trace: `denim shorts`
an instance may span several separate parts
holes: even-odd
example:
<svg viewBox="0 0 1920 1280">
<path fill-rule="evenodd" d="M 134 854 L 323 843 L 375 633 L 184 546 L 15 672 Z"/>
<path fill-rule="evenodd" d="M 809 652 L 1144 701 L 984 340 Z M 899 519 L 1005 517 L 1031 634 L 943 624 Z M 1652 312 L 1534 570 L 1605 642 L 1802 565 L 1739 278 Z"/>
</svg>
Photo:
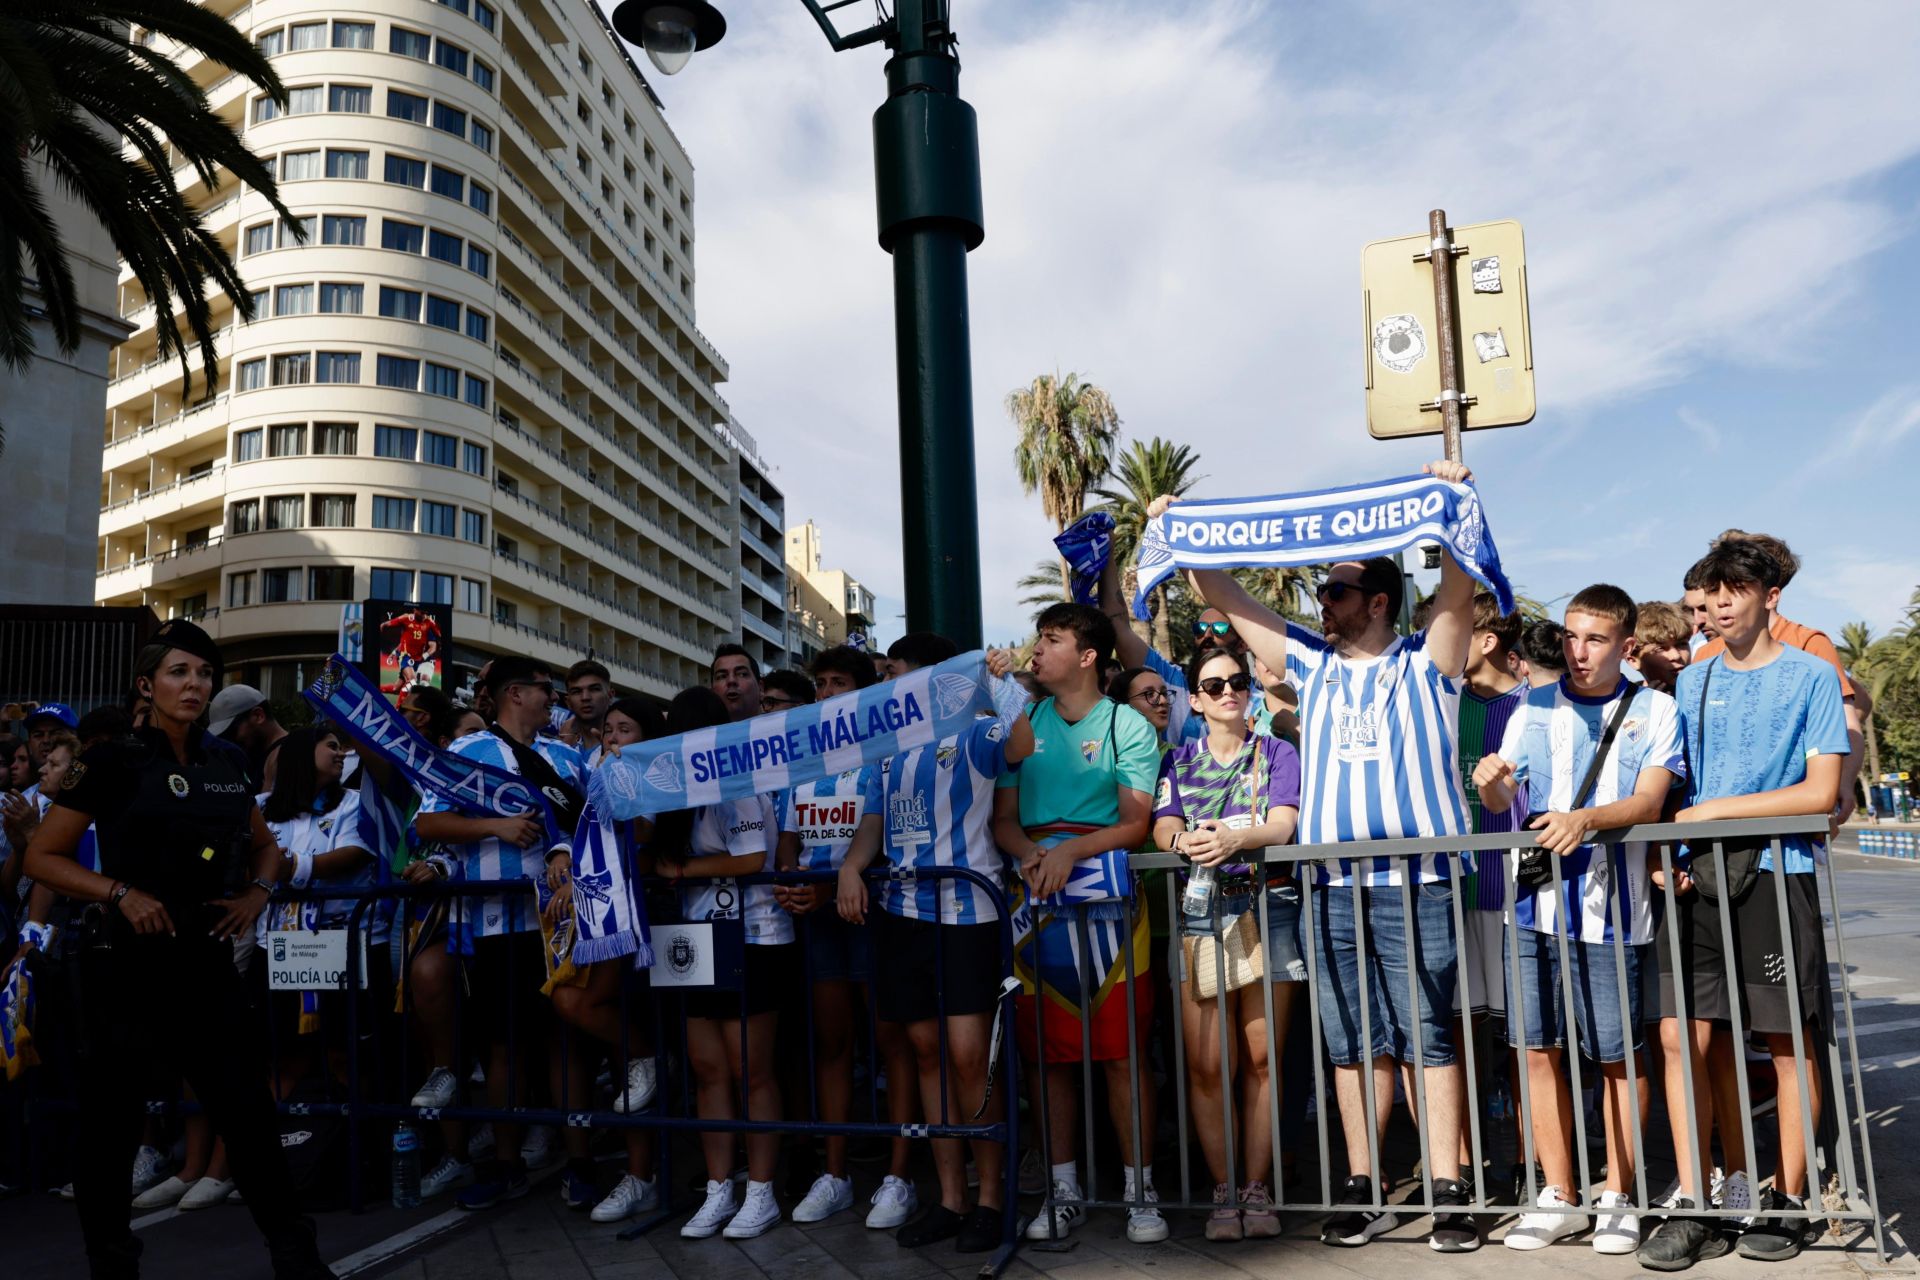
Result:
<svg viewBox="0 0 1920 1280">
<path fill-rule="evenodd" d="M 857 925 L 843 919 L 829 906 L 809 912 L 798 920 L 798 925 L 805 950 L 808 980 L 812 982 L 839 981 L 868 982 L 871 970 L 871 931 L 866 924 Z"/>
<path fill-rule="evenodd" d="M 1301 896 L 1297 881 L 1267 885 L 1267 931 L 1264 949 L 1270 981 L 1278 982 L 1306 981 L 1307 970 L 1299 939 Z M 1218 935 L 1233 924 L 1235 917 L 1245 912 L 1257 910 L 1253 888 L 1216 899 L 1213 912 L 1197 916 L 1182 914 L 1179 933 L 1183 937 Z"/>
<path fill-rule="evenodd" d="M 1453 1036 L 1456 957 L 1451 884 L 1441 881 L 1411 886 L 1414 934 L 1409 939 L 1403 918 L 1405 888 L 1397 886 L 1358 889 L 1366 942 L 1364 957 L 1359 950 L 1353 886 L 1316 887 L 1310 916 L 1303 915 L 1303 928 L 1311 922 L 1318 966 L 1317 991 L 1326 1052 L 1336 1066 L 1353 1066 L 1365 1059 L 1385 1057 L 1430 1066 L 1450 1065 L 1456 1060 Z M 1370 1037 L 1362 1054 L 1363 1008 Z M 1363 998 L 1361 982 L 1362 962 L 1367 979 Z"/>
<path fill-rule="evenodd" d="M 1607 1064 L 1626 1060 L 1625 1031 L 1631 1029 L 1631 1050 L 1643 1050 L 1642 975 L 1645 946 L 1629 945 L 1623 948 L 1626 970 L 1624 1023 L 1614 944 L 1568 940 L 1566 947 L 1578 1048 L 1588 1058 Z M 1522 928 L 1517 931 L 1519 989 L 1508 1018 L 1510 1043 L 1516 1048 L 1542 1049 L 1567 1047 L 1567 1031 L 1559 939 L 1555 935 Z M 1514 971 L 1515 934 L 1506 934 L 1504 965 L 1510 982 Z M 1518 1035 L 1524 1028 L 1524 1045 Z"/>
</svg>

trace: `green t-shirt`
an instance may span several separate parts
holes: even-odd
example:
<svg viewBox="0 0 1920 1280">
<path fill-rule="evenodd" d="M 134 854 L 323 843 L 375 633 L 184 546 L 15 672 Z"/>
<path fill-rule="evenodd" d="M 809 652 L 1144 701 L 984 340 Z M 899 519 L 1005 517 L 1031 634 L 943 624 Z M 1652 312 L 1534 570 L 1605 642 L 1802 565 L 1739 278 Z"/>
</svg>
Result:
<svg viewBox="0 0 1920 1280">
<path fill-rule="evenodd" d="M 1049 697 L 1031 706 L 1029 716 L 1035 739 L 1034 753 L 997 780 L 998 787 L 1018 787 L 1020 823 L 1027 828 L 1063 822 L 1105 827 L 1118 822 L 1118 786 L 1153 796 L 1160 764 L 1161 746 L 1156 729 L 1138 712 L 1103 698 L 1078 722 L 1070 725 L 1059 716 L 1054 698 Z"/>
</svg>

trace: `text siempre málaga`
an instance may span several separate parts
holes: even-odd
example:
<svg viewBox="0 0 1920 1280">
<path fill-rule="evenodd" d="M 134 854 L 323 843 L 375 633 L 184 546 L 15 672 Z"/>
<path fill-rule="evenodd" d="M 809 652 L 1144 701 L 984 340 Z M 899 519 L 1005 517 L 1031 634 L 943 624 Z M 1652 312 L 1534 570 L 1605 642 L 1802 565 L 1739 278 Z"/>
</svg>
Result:
<svg viewBox="0 0 1920 1280">
<path fill-rule="evenodd" d="M 754 736 L 737 743 L 716 744 L 713 748 L 688 753 L 688 766 L 694 781 L 700 783 L 752 773 L 767 767 L 788 764 L 897 733 L 913 725 L 927 722 L 926 713 L 915 693 L 909 691 L 863 707 L 853 705 L 815 723 Z"/>
</svg>

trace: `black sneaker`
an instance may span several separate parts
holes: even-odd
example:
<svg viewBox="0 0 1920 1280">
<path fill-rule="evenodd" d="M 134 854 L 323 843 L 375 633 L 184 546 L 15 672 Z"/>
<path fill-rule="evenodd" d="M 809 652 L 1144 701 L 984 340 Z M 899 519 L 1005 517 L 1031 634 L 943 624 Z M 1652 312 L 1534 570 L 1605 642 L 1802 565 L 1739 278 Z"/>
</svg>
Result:
<svg viewBox="0 0 1920 1280">
<path fill-rule="evenodd" d="M 1639 1247 L 1636 1255 L 1642 1268 L 1659 1271 L 1682 1271 L 1699 1262 L 1723 1256 L 1731 1249 L 1728 1240 L 1714 1221 L 1686 1215 L 1692 1207 L 1691 1200 L 1681 1199 L 1675 1206 L 1673 1215 L 1666 1218 L 1648 1234 Z"/>
<path fill-rule="evenodd" d="M 905 1248 L 917 1248 L 956 1237 L 963 1231 L 966 1221 L 958 1214 L 937 1203 L 919 1218 L 901 1227 L 895 1235 L 899 1245 Z"/>
<path fill-rule="evenodd" d="M 1323 1226 L 1321 1237 L 1323 1244 L 1339 1247 L 1356 1247 L 1364 1245 L 1396 1224 L 1394 1212 L 1358 1209 L 1334 1214 Z M 1374 1199 L 1373 1179 L 1363 1175 L 1354 1175 L 1345 1180 L 1337 1205 L 1370 1205 Z"/>
<path fill-rule="evenodd" d="M 956 1239 L 956 1252 L 963 1254 L 991 1252 L 1003 1242 L 1003 1210 L 979 1205 L 967 1215 Z"/>
<path fill-rule="evenodd" d="M 1806 1209 L 1806 1203 L 1769 1188 L 1762 1201 L 1761 1214 L 1739 1238 L 1737 1251 L 1741 1257 L 1765 1261 L 1786 1261 L 1798 1256 L 1803 1248 L 1817 1240 L 1819 1233 L 1817 1223 L 1810 1219 L 1770 1216 L 1768 1211 Z"/>
<path fill-rule="evenodd" d="M 1471 1182 L 1463 1180 L 1436 1179 L 1433 1183 L 1435 1213 L 1429 1243 L 1433 1250 L 1445 1253 L 1463 1253 L 1478 1249 L 1482 1242 L 1478 1224 L 1469 1212 L 1440 1212 L 1441 1206 L 1471 1206 L 1474 1200 L 1474 1189 Z"/>
</svg>

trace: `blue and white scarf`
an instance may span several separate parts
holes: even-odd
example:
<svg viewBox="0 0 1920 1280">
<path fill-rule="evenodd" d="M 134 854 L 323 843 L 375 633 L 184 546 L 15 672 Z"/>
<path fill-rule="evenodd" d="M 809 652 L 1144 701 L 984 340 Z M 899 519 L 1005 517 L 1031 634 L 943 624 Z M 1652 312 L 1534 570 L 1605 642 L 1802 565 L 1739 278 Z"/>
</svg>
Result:
<svg viewBox="0 0 1920 1280">
<path fill-rule="evenodd" d="M 629 872 L 632 852 L 629 824 L 603 818 L 598 809 L 589 802 L 583 813 L 574 839 L 572 877 L 575 924 L 574 963 L 582 965 L 633 955 L 635 968 L 650 968 L 654 962 L 648 921 L 642 902 L 636 897 Z"/>
<path fill-rule="evenodd" d="M 1514 611 L 1513 591 L 1503 573 L 1476 489 L 1470 484 L 1449 482 L 1418 474 L 1386 481 L 1295 495 L 1184 501 L 1146 522 L 1138 553 L 1138 589 L 1132 606 L 1136 617 L 1146 619 L 1148 594 L 1181 569 L 1275 568 L 1304 566 L 1394 554 L 1426 541 L 1438 541 L 1466 572 L 1494 593 L 1504 613 Z"/>
<path fill-rule="evenodd" d="M 861 767 L 953 736 L 968 728 L 978 716 L 995 710 L 983 653 L 974 651 L 886 682 L 804 706 L 631 746 L 605 758 L 589 777 L 589 800 L 616 821 L 775 792 Z"/>
<path fill-rule="evenodd" d="M 1093 604 L 1098 596 L 1100 576 L 1109 561 L 1114 523 L 1112 516 L 1102 511 L 1087 514 L 1056 536 L 1053 543 L 1066 561 L 1071 575 L 1070 582 L 1073 601 L 1082 604 Z"/>
</svg>

